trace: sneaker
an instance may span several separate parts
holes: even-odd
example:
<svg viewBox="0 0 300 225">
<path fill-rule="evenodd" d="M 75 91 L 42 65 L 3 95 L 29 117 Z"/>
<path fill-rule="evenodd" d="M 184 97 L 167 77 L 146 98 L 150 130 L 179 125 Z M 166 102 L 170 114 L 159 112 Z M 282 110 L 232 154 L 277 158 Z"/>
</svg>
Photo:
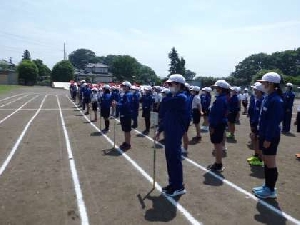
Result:
<svg viewBox="0 0 300 225">
<path fill-rule="evenodd" d="M 225 167 L 224 168 L 222 164 L 220 165 L 215 163 L 213 164 L 212 164 L 206 167 L 208 168 L 206 169 L 217 172 L 221 172 L 224 171 Z"/>
<path fill-rule="evenodd" d="M 258 158 L 255 160 L 249 161 L 249 165 L 254 166 L 263 166 L 264 165 L 262 161 Z"/>
<path fill-rule="evenodd" d="M 166 191 L 165 194 L 170 197 L 174 197 L 178 196 L 183 195 L 187 192 L 186 191 L 184 187 L 181 188 L 176 190 L 171 187 L 171 188 Z"/>
<path fill-rule="evenodd" d="M 272 191 L 268 187 L 264 186 L 265 187 L 255 192 L 256 197 L 264 199 L 269 198 L 277 198 L 277 194 L 276 190 Z"/>
<path fill-rule="evenodd" d="M 267 187 L 264 185 L 261 186 L 255 187 L 252 189 L 253 194 L 254 193 L 255 193 L 262 190 L 263 189 Z M 275 188 L 275 192 L 277 189 L 278 188 Z"/>
<path fill-rule="evenodd" d="M 200 142 L 202 138 L 202 136 L 196 136 L 192 138 L 193 141 Z"/>
<path fill-rule="evenodd" d="M 120 147 L 120 148 L 122 151 L 126 151 L 130 149 L 131 147 L 131 145 L 130 145 L 125 142 L 123 142 L 123 143 Z"/>
<path fill-rule="evenodd" d="M 142 133 L 142 134 L 147 135 L 148 135 L 150 131 L 148 130 L 144 130 Z"/>
<path fill-rule="evenodd" d="M 248 158 L 247 157 L 247 162 L 254 161 L 255 160 L 259 160 L 257 156 L 254 155 L 252 156 Z"/>
<path fill-rule="evenodd" d="M 230 133 L 230 135 L 229 133 L 226 137 L 229 139 L 235 139 L 235 135 Z"/>
<path fill-rule="evenodd" d="M 170 184 L 162 188 L 162 192 L 164 193 L 171 189 L 172 188 Z"/>
<path fill-rule="evenodd" d="M 87 113 L 86 111 L 85 115 L 89 115 L 88 111 Z"/>
</svg>

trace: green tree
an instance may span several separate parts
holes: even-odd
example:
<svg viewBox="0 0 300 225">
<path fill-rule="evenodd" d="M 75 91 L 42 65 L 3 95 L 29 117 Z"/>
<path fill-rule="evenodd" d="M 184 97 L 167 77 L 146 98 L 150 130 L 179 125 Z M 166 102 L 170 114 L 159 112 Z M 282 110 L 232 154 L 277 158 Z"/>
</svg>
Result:
<svg viewBox="0 0 300 225">
<path fill-rule="evenodd" d="M 59 62 L 53 67 L 51 75 L 51 80 L 55 82 L 69 82 L 69 81 L 74 79 L 74 69 L 70 61 L 68 60 L 63 60 Z"/>
<path fill-rule="evenodd" d="M 112 65 L 111 69 L 114 77 L 118 80 L 116 81 L 122 81 L 126 80 L 132 82 L 133 82 L 139 73 L 139 65 L 140 65 L 135 58 L 132 57 L 127 55 L 123 55 L 125 56 L 119 56 L 114 59 Z"/>
<path fill-rule="evenodd" d="M 27 50 L 25 50 L 22 56 L 22 60 L 31 60 L 31 56 L 29 51 Z"/>
<path fill-rule="evenodd" d="M 137 83 L 142 84 L 152 84 L 150 83 L 160 84 L 161 82 L 160 78 L 156 75 L 155 71 L 153 70 L 149 67 L 144 65 L 140 65 L 139 68 L 138 74 L 136 79 L 135 80 Z"/>
<path fill-rule="evenodd" d="M 97 58 L 96 57 L 95 52 L 92 51 L 87 49 L 78 49 L 74 51 L 69 55 L 69 59 L 71 63 L 75 68 L 80 69 L 84 69 L 87 64 L 89 63 L 93 63 L 97 62 Z"/>
<path fill-rule="evenodd" d="M 168 77 L 173 74 L 180 74 L 184 76 L 185 76 L 185 61 L 183 57 L 179 58 L 179 56 L 175 47 L 173 47 L 168 55 L 168 56 L 170 60 L 170 65 L 169 63 L 170 69 L 169 68 L 170 75 L 169 73 Z"/>
<path fill-rule="evenodd" d="M 19 64 L 17 68 L 19 81 L 20 84 L 30 85 L 34 85 L 36 82 L 37 81 L 38 69 L 34 62 L 33 62 L 29 60 L 22 60 L 20 64 Z"/>
<path fill-rule="evenodd" d="M 185 79 L 188 80 L 193 80 L 195 78 L 196 74 L 196 73 L 190 70 L 186 70 L 185 73 Z"/>
<path fill-rule="evenodd" d="M 51 71 L 44 63 L 43 65 L 43 61 L 39 59 L 35 59 L 37 60 L 32 60 L 36 65 L 38 69 L 38 77 L 41 81 L 42 79 L 43 78 L 50 77 L 51 75 Z"/>
</svg>

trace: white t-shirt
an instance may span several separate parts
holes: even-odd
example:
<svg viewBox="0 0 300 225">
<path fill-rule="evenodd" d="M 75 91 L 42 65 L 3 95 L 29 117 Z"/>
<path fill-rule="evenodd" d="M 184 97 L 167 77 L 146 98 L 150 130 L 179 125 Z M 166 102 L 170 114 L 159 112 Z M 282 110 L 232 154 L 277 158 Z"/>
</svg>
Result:
<svg viewBox="0 0 300 225">
<path fill-rule="evenodd" d="M 160 103 L 162 100 L 162 94 L 161 93 L 157 93 L 154 97 L 155 101 L 155 103 Z"/>
<path fill-rule="evenodd" d="M 195 108 L 197 109 L 199 106 L 201 110 L 201 100 L 199 95 L 195 95 L 192 102 L 192 109 L 196 109 Z"/>
<path fill-rule="evenodd" d="M 240 94 L 240 100 L 243 101 L 248 99 L 248 93 L 242 93 L 244 94 Z"/>
<path fill-rule="evenodd" d="M 98 97 L 98 93 L 93 93 L 92 95 L 91 102 L 97 102 Z"/>
</svg>

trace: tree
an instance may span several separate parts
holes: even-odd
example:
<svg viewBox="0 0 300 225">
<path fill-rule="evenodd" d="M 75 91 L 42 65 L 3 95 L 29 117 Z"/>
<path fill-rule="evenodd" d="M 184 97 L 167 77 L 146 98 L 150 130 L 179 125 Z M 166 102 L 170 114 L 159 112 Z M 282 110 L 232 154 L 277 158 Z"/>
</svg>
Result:
<svg viewBox="0 0 300 225">
<path fill-rule="evenodd" d="M 161 82 L 159 77 L 156 75 L 155 71 L 150 68 L 150 67 L 143 65 L 140 64 L 140 65 L 137 77 L 134 81 L 140 84 L 149 84 L 153 83 L 157 84 Z"/>
<path fill-rule="evenodd" d="M 38 69 L 38 76 L 39 80 L 42 80 L 42 78 L 49 77 L 51 76 L 51 71 L 44 63 L 43 65 L 43 61 L 39 59 L 35 59 L 37 60 L 32 60 L 36 65 Z"/>
<path fill-rule="evenodd" d="M 62 60 L 55 65 L 52 70 L 51 77 L 52 82 L 69 82 L 69 81 L 74 79 L 74 69 L 70 61 L 68 60 Z"/>
<path fill-rule="evenodd" d="M 30 52 L 27 50 L 25 50 L 22 56 L 22 60 L 31 60 Z"/>
<path fill-rule="evenodd" d="M 196 73 L 190 70 L 186 70 L 185 73 L 185 79 L 188 80 L 193 80 L 196 75 Z"/>
<path fill-rule="evenodd" d="M 87 49 L 78 49 L 74 51 L 69 55 L 69 59 L 71 63 L 75 68 L 80 69 L 84 69 L 87 64 L 90 63 L 94 63 L 98 60 L 97 59 L 95 55 L 95 52 L 92 51 Z"/>
<path fill-rule="evenodd" d="M 139 72 L 139 67 L 140 65 L 135 58 L 132 57 L 127 55 L 123 55 L 125 56 L 119 56 L 115 58 L 112 64 L 112 72 L 114 77 L 119 81 L 123 81 L 125 80 L 133 82 L 137 76 Z"/>
<path fill-rule="evenodd" d="M 29 60 L 22 60 L 18 67 L 17 68 L 19 79 L 19 83 L 27 85 L 34 85 L 36 82 L 37 81 L 38 69 L 34 62 L 33 62 Z"/>
<path fill-rule="evenodd" d="M 175 48 L 176 47 L 173 47 L 168 55 L 171 61 L 169 65 L 170 67 L 169 72 L 171 73 L 168 76 L 168 77 L 173 74 L 180 74 L 184 76 L 185 74 L 185 61 L 183 57 L 182 56 L 179 60 L 179 56 Z"/>
</svg>

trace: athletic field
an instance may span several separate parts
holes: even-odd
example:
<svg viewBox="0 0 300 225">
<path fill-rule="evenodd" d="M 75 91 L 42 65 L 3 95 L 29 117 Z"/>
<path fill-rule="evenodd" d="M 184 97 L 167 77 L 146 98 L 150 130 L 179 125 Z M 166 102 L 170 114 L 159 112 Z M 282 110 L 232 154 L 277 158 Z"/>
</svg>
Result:
<svg viewBox="0 0 300 225">
<path fill-rule="evenodd" d="M 241 115 L 241 125 L 236 126 L 236 143 L 227 143 L 228 154 L 223 163 L 226 168 L 221 174 L 215 174 L 206 170 L 206 166 L 214 162 L 211 152 L 212 148 L 208 133 L 203 133 L 201 143 L 189 145 L 188 158 L 183 158 L 184 180 L 187 193 L 180 198 L 172 199 L 161 194 L 161 187 L 167 185 L 167 172 L 163 146 L 156 143 L 156 189 L 147 196 L 152 187 L 153 165 L 153 128 L 150 136 L 144 136 L 139 132 L 144 130 L 144 122 L 140 112 L 139 127 L 131 132 L 132 140 L 132 149 L 124 153 L 117 148 L 124 140 L 118 121 L 111 119 L 110 132 L 104 134 L 99 132 L 100 122 L 90 123 L 90 116 L 84 116 L 69 98 L 69 92 L 65 90 L 37 87 L 19 88 L 12 91 L 0 94 L 0 225 L 47 224 L 55 225 L 66 224 L 91 224 L 95 225 L 130 224 L 241 224 L 266 224 L 270 225 L 283 224 L 300 224 L 300 161 L 295 159 L 295 153 L 300 153 L 300 134 L 296 133 L 294 124 L 292 128 L 292 135 L 286 136 L 282 135 L 278 156 L 279 177 L 277 182 L 278 196 L 276 200 L 259 201 L 251 192 L 253 187 L 261 185 L 264 181 L 264 169 L 260 167 L 250 167 L 245 160 L 254 153 L 246 146 L 249 139 L 249 123 L 246 116 Z M 189 130 L 189 138 L 195 136 L 195 130 L 192 125 Z M 116 147 L 113 150 L 114 132 Z"/>
</svg>

